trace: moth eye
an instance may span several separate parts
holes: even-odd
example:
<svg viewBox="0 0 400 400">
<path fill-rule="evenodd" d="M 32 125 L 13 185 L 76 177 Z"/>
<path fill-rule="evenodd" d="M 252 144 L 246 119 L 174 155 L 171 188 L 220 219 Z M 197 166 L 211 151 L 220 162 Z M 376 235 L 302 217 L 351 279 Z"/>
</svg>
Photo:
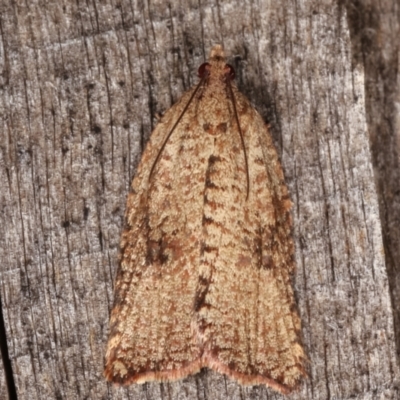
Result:
<svg viewBox="0 0 400 400">
<path fill-rule="evenodd" d="M 225 73 L 228 77 L 229 75 L 230 80 L 233 80 L 235 77 L 235 71 L 233 67 L 231 65 L 227 64 L 226 63 L 225 69 Z"/>
<path fill-rule="evenodd" d="M 203 78 L 208 71 L 208 67 L 211 65 L 208 63 L 203 63 L 203 65 L 202 63 L 198 69 L 198 76 L 201 78 Z"/>
</svg>

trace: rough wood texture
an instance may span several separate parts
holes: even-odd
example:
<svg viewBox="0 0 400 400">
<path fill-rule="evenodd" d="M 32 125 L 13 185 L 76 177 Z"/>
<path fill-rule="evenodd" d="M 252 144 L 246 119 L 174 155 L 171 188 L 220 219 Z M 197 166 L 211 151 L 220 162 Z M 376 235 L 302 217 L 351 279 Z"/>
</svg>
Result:
<svg viewBox="0 0 400 400">
<path fill-rule="evenodd" d="M 340 1 L 220 1 L 144 2 L 131 0 L 92 2 L 68 1 L 47 3 L 0 0 L 0 180 L 2 187 L 0 194 L 0 291 L 18 394 L 21 399 L 277 399 L 282 397 L 262 387 L 243 387 L 218 374 L 205 371 L 184 381 L 168 384 L 155 383 L 118 390 L 106 385 L 102 372 L 118 247 L 127 192 L 141 152 L 152 129 L 155 115 L 167 109 L 196 79 L 196 71 L 215 42 L 223 44 L 236 71 L 238 86 L 269 123 L 278 147 L 294 207 L 293 211 L 297 269 L 295 287 L 302 319 L 304 343 L 310 359 L 310 380 L 290 399 L 396 399 L 400 397 L 397 335 L 400 339 L 400 271 L 399 110 L 399 8 L 398 1 Z M 0 372 L 0 399 L 7 397 L 4 379 Z"/>
</svg>

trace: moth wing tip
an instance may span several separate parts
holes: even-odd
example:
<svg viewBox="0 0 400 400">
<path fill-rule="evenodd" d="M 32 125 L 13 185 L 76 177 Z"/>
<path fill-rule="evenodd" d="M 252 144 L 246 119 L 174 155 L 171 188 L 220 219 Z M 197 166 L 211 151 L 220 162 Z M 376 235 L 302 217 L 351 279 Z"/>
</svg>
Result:
<svg viewBox="0 0 400 400">
<path fill-rule="evenodd" d="M 298 390 L 300 387 L 301 381 L 301 377 L 307 376 L 305 372 L 301 370 L 297 379 L 291 385 L 279 382 L 278 380 L 256 373 L 252 374 L 248 374 L 240 372 L 219 361 L 216 357 L 212 356 L 211 357 L 207 357 L 207 361 L 204 366 L 219 373 L 223 374 L 232 379 L 236 381 L 240 384 L 246 386 L 264 385 L 273 389 L 285 395 L 287 395 Z"/>
<path fill-rule="evenodd" d="M 121 361 L 115 360 L 106 364 L 103 374 L 106 380 L 116 386 L 127 386 L 134 383 L 139 384 L 143 384 L 147 382 L 155 382 L 176 381 L 197 373 L 203 366 L 200 357 L 184 367 L 168 370 L 148 370 L 139 372 L 129 371 L 125 368 L 121 368 Z"/>
</svg>

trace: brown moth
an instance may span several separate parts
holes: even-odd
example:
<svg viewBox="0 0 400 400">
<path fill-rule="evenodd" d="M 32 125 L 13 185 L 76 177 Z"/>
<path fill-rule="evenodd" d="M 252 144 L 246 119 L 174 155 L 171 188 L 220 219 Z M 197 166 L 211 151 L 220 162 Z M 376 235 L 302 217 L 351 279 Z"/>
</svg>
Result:
<svg viewBox="0 0 400 400">
<path fill-rule="evenodd" d="M 200 83 L 185 93 L 177 103 L 167 111 L 153 132 L 141 160 L 128 197 L 119 264 L 115 286 L 115 298 L 110 320 L 110 334 L 107 347 L 105 373 L 106 380 L 123 385 L 153 381 L 177 380 L 207 367 L 224 374 L 246 385 L 264 384 L 286 394 L 298 386 L 305 373 L 305 356 L 300 337 L 301 322 L 296 309 L 291 280 L 294 269 L 294 249 L 291 233 L 291 205 L 281 166 L 270 135 L 262 118 L 231 81 L 234 70 L 226 64 L 222 47 L 218 45 L 211 50 L 209 62 L 199 67 Z"/>
</svg>

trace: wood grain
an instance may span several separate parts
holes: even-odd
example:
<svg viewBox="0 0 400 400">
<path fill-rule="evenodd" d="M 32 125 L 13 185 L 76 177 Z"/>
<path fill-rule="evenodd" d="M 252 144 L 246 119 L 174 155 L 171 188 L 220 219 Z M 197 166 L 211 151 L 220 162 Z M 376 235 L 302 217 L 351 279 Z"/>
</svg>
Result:
<svg viewBox="0 0 400 400">
<path fill-rule="evenodd" d="M 306 351 L 310 359 L 310 381 L 290 399 L 327 399 L 331 398 L 398 399 L 399 367 L 395 336 L 399 337 L 399 227 L 400 219 L 398 181 L 399 172 L 398 63 L 399 9 L 396 1 L 386 1 L 378 6 L 368 1 L 240 1 L 172 2 L 158 1 L 49 2 L 0 0 L 0 181 L 3 185 L 0 194 L 0 290 L 9 348 L 18 392 L 20 399 L 130 399 L 277 399 L 282 397 L 262 387 L 244 388 L 221 375 L 204 371 L 192 378 L 170 384 L 155 383 L 115 390 L 106 384 L 102 372 L 119 242 L 128 187 L 158 114 L 165 112 L 194 82 L 195 73 L 213 44 L 222 43 L 237 74 L 237 84 L 270 126 L 278 150 L 293 203 L 297 271 L 294 281 Z M 0 398 L 7 397 L 2 371 L 0 375 Z"/>
</svg>

